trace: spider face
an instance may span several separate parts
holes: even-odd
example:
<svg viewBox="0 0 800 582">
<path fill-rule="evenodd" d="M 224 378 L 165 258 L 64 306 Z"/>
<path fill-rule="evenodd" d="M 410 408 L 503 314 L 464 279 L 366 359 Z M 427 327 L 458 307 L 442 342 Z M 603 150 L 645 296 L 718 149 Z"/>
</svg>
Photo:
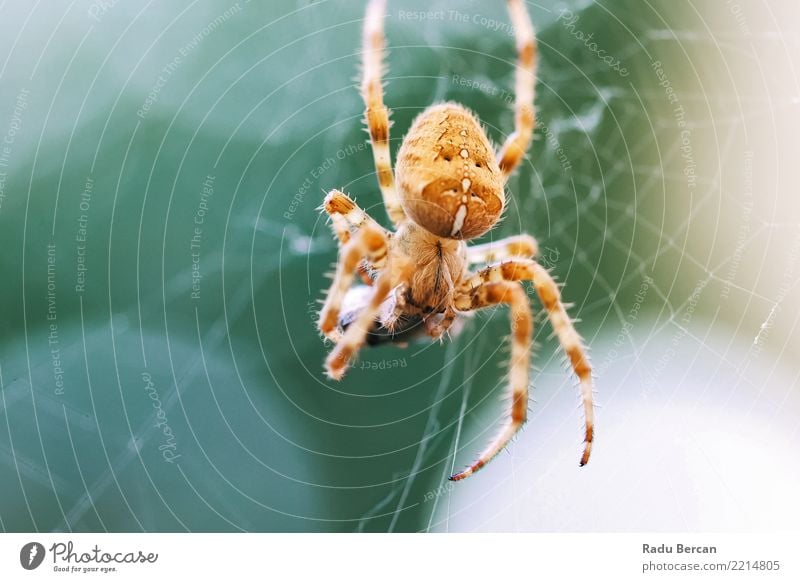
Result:
<svg viewBox="0 0 800 582">
<path fill-rule="evenodd" d="M 443 103 L 426 109 L 413 123 L 399 151 L 395 170 L 401 204 L 409 218 L 424 229 L 439 237 L 464 240 L 475 238 L 487 232 L 499 219 L 505 206 L 504 179 L 487 136 L 473 114 L 461 105 L 454 103 Z"/>
</svg>

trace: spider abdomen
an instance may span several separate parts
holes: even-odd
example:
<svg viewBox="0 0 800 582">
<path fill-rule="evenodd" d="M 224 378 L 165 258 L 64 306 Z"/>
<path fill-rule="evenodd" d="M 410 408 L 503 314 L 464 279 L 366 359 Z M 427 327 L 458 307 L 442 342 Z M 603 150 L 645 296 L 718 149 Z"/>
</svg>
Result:
<svg viewBox="0 0 800 582">
<path fill-rule="evenodd" d="M 498 219 L 504 208 L 504 179 L 494 155 L 492 145 L 475 116 L 460 104 L 447 102 L 429 107 L 415 119 L 399 150 L 396 165 L 396 175 L 400 198 L 406 214 L 417 224 L 437 236 L 464 240 L 477 237 L 489 230 Z"/>
</svg>

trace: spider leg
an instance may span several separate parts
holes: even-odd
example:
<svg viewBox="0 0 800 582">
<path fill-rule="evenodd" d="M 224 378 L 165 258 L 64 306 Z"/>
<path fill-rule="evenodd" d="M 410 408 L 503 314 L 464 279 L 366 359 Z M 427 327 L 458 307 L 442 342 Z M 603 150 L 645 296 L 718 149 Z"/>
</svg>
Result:
<svg viewBox="0 0 800 582">
<path fill-rule="evenodd" d="M 546 269 L 531 259 L 512 258 L 506 261 L 490 265 L 465 280 L 460 287 L 461 294 L 473 293 L 482 286 L 499 281 L 519 281 L 528 280 L 532 281 L 558 339 L 569 359 L 572 367 L 580 383 L 580 392 L 585 418 L 585 432 L 584 449 L 580 463 L 581 467 L 588 463 L 592 448 L 594 429 L 593 384 L 591 369 L 585 349 L 561 299 L 558 286 Z"/>
<path fill-rule="evenodd" d="M 341 245 L 346 244 L 354 234 L 361 230 L 366 225 L 381 231 L 388 237 L 387 232 L 349 197 L 339 190 L 331 190 L 325 197 L 322 208 L 331 218 L 331 226 Z M 370 263 L 366 265 L 363 260 L 358 267 L 359 278 L 367 285 L 372 285 L 373 281 L 370 275 L 370 269 L 377 270 L 383 267 L 383 264 Z"/>
<path fill-rule="evenodd" d="M 335 275 L 322 309 L 320 313 L 318 325 L 321 332 L 327 337 L 335 341 L 337 339 L 336 331 L 343 298 L 352 284 L 354 273 L 364 259 L 375 265 L 385 265 L 388 249 L 386 236 L 382 230 L 370 224 L 365 224 L 341 247 Z"/>
<path fill-rule="evenodd" d="M 341 191 L 334 189 L 327 194 L 321 207 L 330 217 L 332 221 L 332 230 L 342 244 L 347 243 L 353 233 L 368 225 L 376 230 L 386 232 L 367 212 L 359 207 L 351 198 Z"/>
<path fill-rule="evenodd" d="M 548 317 L 561 345 L 568 357 L 574 372 L 579 379 L 581 399 L 584 411 L 585 423 L 584 449 L 580 462 L 580 466 L 586 465 L 589 460 L 593 443 L 594 427 L 593 384 L 591 367 L 583 343 L 570 318 L 561 299 L 559 288 L 547 270 L 537 263 L 533 262 L 533 284 L 542 303 L 547 312 Z"/>
<path fill-rule="evenodd" d="M 363 67 L 361 91 L 365 104 L 365 118 L 371 140 L 375 167 L 386 210 L 395 227 L 405 220 L 405 214 L 396 191 L 393 174 L 389 144 L 390 126 L 389 116 L 390 112 L 383 102 L 382 71 L 385 41 L 383 24 L 386 0 L 370 0 L 367 8 L 363 32 Z"/>
<path fill-rule="evenodd" d="M 372 293 L 368 303 L 361 311 L 356 320 L 350 324 L 341 339 L 330 353 L 325 363 L 327 373 L 330 378 L 340 380 L 343 376 L 351 359 L 365 343 L 368 334 L 384 300 L 388 297 L 392 287 L 392 277 L 391 270 L 387 269 L 380 274 L 371 289 Z"/>
<path fill-rule="evenodd" d="M 502 281 L 521 281 L 526 280 L 533 281 L 535 273 L 535 267 L 537 264 L 533 259 L 512 257 L 503 261 L 493 263 L 463 279 L 459 287 L 459 291 L 463 293 L 468 293 L 483 284 L 488 283 Z"/>
<path fill-rule="evenodd" d="M 529 235 L 524 234 L 509 237 L 487 243 L 472 246 L 467 248 L 467 259 L 470 264 L 489 263 L 511 257 L 518 257 L 531 258 L 537 255 L 538 251 L 538 244 L 536 240 Z"/>
<path fill-rule="evenodd" d="M 510 176 L 522 160 L 530 143 L 535 123 L 534 102 L 534 94 L 537 44 L 530 18 L 522 0 L 508 0 L 508 8 L 516 38 L 517 54 L 517 63 L 515 85 L 516 100 L 515 107 L 515 130 L 506 140 L 497 156 L 499 166 L 506 179 Z"/>
<path fill-rule="evenodd" d="M 456 297 L 456 308 L 462 311 L 466 311 L 503 303 L 510 304 L 511 334 L 511 357 L 509 377 L 511 400 L 511 411 L 509 420 L 499 433 L 473 464 L 460 472 L 451 476 L 450 480 L 456 481 L 466 478 L 484 466 L 504 448 L 522 426 L 527 418 L 529 366 L 533 327 L 533 320 L 529 300 L 521 283 L 513 281 L 499 281 L 483 284 L 467 293 L 462 293 Z"/>
</svg>

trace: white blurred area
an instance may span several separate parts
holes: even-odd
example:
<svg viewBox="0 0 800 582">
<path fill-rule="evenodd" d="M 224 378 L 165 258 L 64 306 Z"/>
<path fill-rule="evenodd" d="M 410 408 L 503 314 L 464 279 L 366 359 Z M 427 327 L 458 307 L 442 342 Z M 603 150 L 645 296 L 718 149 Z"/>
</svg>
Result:
<svg viewBox="0 0 800 582">
<path fill-rule="evenodd" d="M 796 449 L 800 419 L 797 368 L 773 362 L 763 354 L 754 355 L 750 344 L 712 330 L 703 342 L 683 336 L 670 362 L 658 374 L 655 367 L 676 335 L 670 328 L 649 337 L 640 333 L 648 324 L 642 321 L 631 334 L 638 341 L 648 340 L 644 349 L 633 348 L 609 365 L 599 379 L 599 414 L 596 444 L 591 462 L 585 468 L 578 468 L 580 429 L 574 387 L 557 365 L 548 366 L 537 378 L 549 387 L 538 391 L 531 420 L 511 448 L 474 477 L 447 489 L 439 498 L 432 528 L 437 531 L 545 531 L 549 532 L 714 531 L 795 531 L 800 520 L 800 465 Z M 467 431 L 460 445 L 459 459 L 478 449 L 495 427 L 487 416 L 482 435 Z M 605 352 L 595 349 L 595 360 Z M 698 327 L 710 324 L 698 321 Z"/>
</svg>

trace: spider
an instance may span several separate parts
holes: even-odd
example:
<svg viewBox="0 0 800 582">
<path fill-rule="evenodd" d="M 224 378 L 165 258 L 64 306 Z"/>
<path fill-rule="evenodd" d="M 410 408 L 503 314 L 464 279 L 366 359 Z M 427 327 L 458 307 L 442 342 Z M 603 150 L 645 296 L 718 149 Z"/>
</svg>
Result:
<svg viewBox="0 0 800 582">
<path fill-rule="evenodd" d="M 559 288 L 547 270 L 534 260 L 538 246 L 531 236 L 521 235 L 467 247 L 467 241 L 487 233 L 499 220 L 505 208 L 505 183 L 520 163 L 530 143 L 534 127 L 534 91 L 537 45 L 530 18 L 522 0 L 506 0 L 515 35 L 517 48 L 515 128 L 497 154 L 475 114 L 456 102 L 433 104 L 417 116 L 401 144 L 393 173 L 389 145 L 389 109 L 384 105 L 382 83 L 385 0 L 369 0 L 363 30 L 363 67 L 361 88 L 377 177 L 385 208 L 395 228 L 394 233 L 383 228 L 341 190 L 331 190 L 322 206 L 340 243 L 339 256 L 332 283 L 319 315 L 319 331 L 336 344 L 324 362 L 328 377 L 339 381 L 364 343 L 399 342 L 422 333 L 439 340 L 463 314 L 486 307 L 508 304 L 511 322 L 509 384 L 511 399 L 509 420 L 472 465 L 449 477 L 453 482 L 471 476 L 502 451 L 526 421 L 528 406 L 529 362 L 532 344 L 533 314 L 522 281 L 531 281 L 580 383 L 580 392 L 585 418 L 584 450 L 579 465 L 588 463 L 593 440 L 593 393 L 591 369 L 585 350 L 560 297 Z M 365 284 L 352 286 L 357 272 Z M 483 265 L 479 270 L 469 270 L 472 265 Z"/>
</svg>

